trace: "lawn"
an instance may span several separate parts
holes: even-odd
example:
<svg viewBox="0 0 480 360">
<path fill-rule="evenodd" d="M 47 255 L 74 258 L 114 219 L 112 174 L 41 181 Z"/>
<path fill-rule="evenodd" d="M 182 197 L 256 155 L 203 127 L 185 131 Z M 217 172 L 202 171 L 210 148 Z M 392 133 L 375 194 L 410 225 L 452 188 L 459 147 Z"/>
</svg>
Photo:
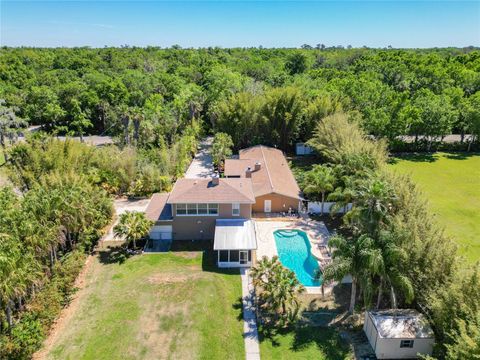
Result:
<svg viewBox="0 0 480 360">
<path fill-rule="evenodd" d="M 293 330 L 286 330 L 277 332 L 267 337 L 260 336 L 260 353 L 262 359 L 277 359 L 294 360 L 299 359 L 336 360 L 352 359 L 352 352 L 348 346 L 341 339 L 336 329 L 329 327 L 322 327 L 300 326 Z"/>
<path fill-rule="evenodd" d="M 432 155 L 413 155 L 394 159 L 393 167 L 401 172 L 410 174 L 428 198 L 431 209 L 438 217 L 440 224 L 445 227 L 446 231 L 459 245 L 460 253 L 472 262 L 480 260 L 480 154 L 437 153 Z"/>
<path fill-rule="evenodd" d="M 199 251 L 179 251 L 162 254 L 137 255 L 120 264 L 112 262 L 108 253 L 104 252 L 89 266 L 84 288 L 80 290 L 77 307 L 46 348 L 46 359 L 164 359 L 168 358 L 197 359 L 244 359 L 243 325 L 239 303 L 241 295 L 241 281 L 237 271 L 217 271 Z"/>
</svg>

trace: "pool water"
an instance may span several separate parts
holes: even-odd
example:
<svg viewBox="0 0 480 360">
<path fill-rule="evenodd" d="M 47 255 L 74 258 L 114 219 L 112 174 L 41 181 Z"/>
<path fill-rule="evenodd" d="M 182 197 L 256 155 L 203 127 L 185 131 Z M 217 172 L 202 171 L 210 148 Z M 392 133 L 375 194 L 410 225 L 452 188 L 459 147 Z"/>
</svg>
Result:
<svg viewBox="0 0 480 360">
<path fill-rule="evenodd" d="M 295 273 L 298 280 L 305 286 L 320 286 L 322 282 L 322 279 L 315 279 L 315 276 L 319 269 L 318 263 L 316 259 L 311 253 L 311 246 L 306 233 L 299 230 L 275 230 L 274 235 L 275 241 L 280 262 Z"/>
</svg>

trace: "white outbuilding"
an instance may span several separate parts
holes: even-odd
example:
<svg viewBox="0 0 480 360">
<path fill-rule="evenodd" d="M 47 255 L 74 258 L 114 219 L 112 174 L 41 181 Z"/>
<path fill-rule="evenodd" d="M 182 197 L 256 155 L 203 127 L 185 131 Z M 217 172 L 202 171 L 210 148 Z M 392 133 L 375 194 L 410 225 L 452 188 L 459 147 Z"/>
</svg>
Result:
<svg viewBox="0 0 480 360">
<path fill-rule="evenodd" d="M 428 322 L 423 315 L 414 310 L 406 309 L 393 309 L 395 310 L 367 311 L 365 314 L 365 320 L 363 329 L 378 359 L 406 359 L 417 358 L 418 354 L 427 355 L 431 355 L 434 343 L 434 334 Z"/>
</svg>

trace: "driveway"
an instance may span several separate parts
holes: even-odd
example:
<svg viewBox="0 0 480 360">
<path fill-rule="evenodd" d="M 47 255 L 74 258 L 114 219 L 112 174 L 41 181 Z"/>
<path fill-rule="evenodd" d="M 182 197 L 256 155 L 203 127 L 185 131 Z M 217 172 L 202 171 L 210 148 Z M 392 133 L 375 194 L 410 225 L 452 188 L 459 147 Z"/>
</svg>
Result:
<svg viewBox="0 0 480 360">
<path fill-rule="evenodd" d="M 213 142 L 213 137 L 208 137 L 200 142 L 200 148 L 191 163 L 185 174 L 185 178 L 207 178 L 211 177 L 214 173 L 213 163 L 212 158 L 210 154 L 210 150 Z"/>
</svg>

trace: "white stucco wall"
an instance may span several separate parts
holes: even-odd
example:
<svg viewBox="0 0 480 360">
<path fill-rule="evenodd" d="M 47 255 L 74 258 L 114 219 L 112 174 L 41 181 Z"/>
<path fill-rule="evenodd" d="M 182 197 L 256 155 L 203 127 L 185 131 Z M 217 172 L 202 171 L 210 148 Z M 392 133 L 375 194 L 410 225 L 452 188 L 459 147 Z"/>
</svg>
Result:
<svg viewBox="0 0 480 360">
<path fill-rule="evenodd" d="M 400 348 L 400 343 L 402 339 L 388 339 L 378 338 L 376 346 L 375 353 L 378 359 L 408 359 L 415 358 L 419 354 L 430 355 L 432 352 L 434 341 L 433 339 L 426 339 L 418 338 L 414 339 L 414 346 L 411 348 Z"/>
</svg>

